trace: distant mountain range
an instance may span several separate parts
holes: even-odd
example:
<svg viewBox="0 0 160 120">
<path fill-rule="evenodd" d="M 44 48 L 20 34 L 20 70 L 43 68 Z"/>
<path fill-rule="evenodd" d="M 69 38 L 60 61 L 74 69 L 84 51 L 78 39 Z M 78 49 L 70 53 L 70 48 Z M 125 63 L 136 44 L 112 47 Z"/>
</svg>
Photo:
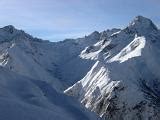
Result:
<svg viewBox="0 0 160 120">
<path fill-rule="evenodd" d="M 14 26 L 11 25 L 0 28 L 0 109 L 0 119 L 5 120 L 102 120 L 159 120 L 160 116 L 160 30 L 155 26 L 151 20 L 142 16 L 137 16 L 128 26 L 123 29 L 113 29 L 100 32 L 96 31 L 85 37 L 76 39 L 69 39 L 59 42 L 50 42 L 35 38 L 21 30 L 17 30 Z"/>
</svg>

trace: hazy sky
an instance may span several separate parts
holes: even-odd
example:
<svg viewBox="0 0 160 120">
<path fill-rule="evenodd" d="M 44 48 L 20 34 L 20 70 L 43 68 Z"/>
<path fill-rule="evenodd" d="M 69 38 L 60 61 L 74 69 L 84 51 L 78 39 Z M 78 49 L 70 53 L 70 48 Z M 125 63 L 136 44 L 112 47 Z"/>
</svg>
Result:
<svg viewBox="0 0 160 120">
<path fill-rule="evenodd" d="M 62 40 L 65 38 L 74 38 L 88 34 L 96 30 L 101 31 L 109 28 L 118 27 L 123 27 L 127 25 L 134 17 L 138 15 L 142 15 L 151 19 L 159 26 L 160 24 L 160 0 L 0 0 L 0 27 L 6 26 L 11 24 L 20 29 L 22 29 L 34 36 L 53 41 Z"/>
</svg>

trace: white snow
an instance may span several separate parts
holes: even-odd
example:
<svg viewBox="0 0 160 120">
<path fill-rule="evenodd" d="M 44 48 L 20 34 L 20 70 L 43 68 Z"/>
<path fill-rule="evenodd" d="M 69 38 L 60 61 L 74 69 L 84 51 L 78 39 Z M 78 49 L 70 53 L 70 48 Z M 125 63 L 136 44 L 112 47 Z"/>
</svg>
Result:
<svg viewBox="0 0 160 120">
<path fill-rule="evenodd" d="M 4 120 L 54 120 L 93 120 L 102 119 L 85 109 L 84 106 L 88 109 L 95 112 L 104 119 L 111 120 L 117 120 L 120 118 L 126 120 L 134 119 L 135 120 L 140 118 L 145 119 L 158 120 L 160 116 L 159 112 L 157 98 L 159 101 L 160 81 L 160 62 L 160 46 L 160 32 L 152 22 L 152 21 L 141 16 L 139 16 L 134 19 L 130 25 L 123 29 L 113 29 L 100 32 L 96 31 L 85 37 L 76 39 L 69 39 L 55 43 L 34 38 L 23 31 L 15 29 L 12 25 L 0 28 L 0 109 L 0 118 Z M 64 95 L 64 93 L 70 96 L 73 96 L 81 102 L 79 104 L 74 98 Z M 85 106 L 80 105 L 81 103 Z"/>
<path fill-rule="evenodd" d="M 58 71 L 63 63 L 70 60 L 73 60 L 73 57 L 78 56 L 80 52 L 80 50 L 86 47 L 85 45 L 81 48 L 81 45 L 76 46 L 76 41 L 68 41 L 65 43 L 61 42 L 57 43 L 53 43 L 34 38 L 22 31 L 16 29 L 12 26 L 7 26 L 0 29 L 0 76 L 0 119 L 7 120 L 54 120 L 52 119 L 61 120 L 84 120 L 99 119 L 96 115 L 92 113 L 87 110 L 77 102 L 71 98 L 63 94 L 62 90 L 71 82 L 69 81 L 64 81 L 60 79 L 61 75 L 60 71 Z"/>
<path fill-rule="evenodd" d="M 134 119 L 136 120 L 140 118 L 145 120 L 146 119 L 158 120 L 160 116 L 159 112 L 158 103 L 154 101 L 159 98 L 160 78 L 160 65 L 159 61 L 160 49 L 159 44 L 160 46 L 160 32 L 156 28 L 152 21 L 148 19 L 141 16 L 138 16 L 129 26 L 124 29 L 110 35 L 106 37 L 105 44 L 99 44 L 104 43 L 104 39 L 102 39 L 93 45 L 91 46 L 96 46 L 90 52 L 86 52 L 86 48 L 81 54 L 81 57 L 84 59 L 96 61 L 86 76 L 72 86 L 65 90 L 64 93 L 70 96 L 74 96 L 83 104 L 89 109 L 99 114 L 99 116 L 108 120 L 119 120 L 120 118 L 126 120 Z"/>
<path fill-rule="evenodd" d="M 141 53 L 143 49 L 145 46 L 145 41 L 146 43 L 145 37 L 136 37 L 132 42 L 123 49 L 118 54 L 112 58 L 111 57 L 111 61 L 110 59 L 109 62 L 120 61 L 120 63 L 127 61 L 129 59 L 136 57 L 141 56 Z"/>
</svg>

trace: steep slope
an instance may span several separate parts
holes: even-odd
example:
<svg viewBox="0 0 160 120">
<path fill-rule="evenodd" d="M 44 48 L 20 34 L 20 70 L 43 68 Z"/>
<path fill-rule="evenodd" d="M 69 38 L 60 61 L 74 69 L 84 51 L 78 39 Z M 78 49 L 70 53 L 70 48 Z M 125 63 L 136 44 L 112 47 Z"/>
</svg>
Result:
<svg viewBox="0 0 160 120">
<path fill-rule="evenodd" d="M 24 31 L 15 29 L 13 26 L 10 25 L 0 29 L 0 92 L 0 119 L 7 120 L 16 120 L 20 119 L 25 120 L 54 120 L 52 119 L 61 120 L 65 119 L 70 120 L 89 120 L 93 119 L 97 120 L 98 118 L 97 116 L 87 110 L 74 100 L 70 98 L 62 93 L 62 89 L 64 89 L 65 84 L 59 78 L 57 71 L 59 65 L 66 61 L 70 59 L 78 53 L 78 48 L 74 44 L 75 42 L 69 40 L 67 43 L 52 43 L 48 41 L 44 41 L 33 37 L 25 33 Z M 69 52 L 76 48 L 76 49 L 71 53 Z"/>
<path fill-rule="evenodd" d="M 40 80 L 45 81 L 53 85 L 55 89 L 62 89 L 62 83 L 57 79 L 61 76 L 55 74 L 59 74 L 57 69 L 61 68 L 59 66 L 65 63 L 71 59 L 78 54 L 81 49 L 83 49 L 81 45 L 76 46 L 75 41 L 71 40 L 66 41 L 58 43 L 52 43 L 47 41 L 43 41 L 39 39 L 34 38 L 31 36 L 20 30 L 15 29 L 13 26 L 7 26 L 5 27 L 0 29 L 0 33 L 1 43 L 0 47 L 1 59 L 1 65 L 6 68 L 10 69 L 10 70 L 20 74 L 31 78 Z"/>
<path fill-rule="evenodd" d="M 14 72 L 8 71 L 8 70 L 4 68 L 0 68 L 0 80 L 1 78 L 0 85 L 0 108 L 1 106 L 0 113 L 0 118 L 4 120 L 15 120 L 19 119 L 28 120 L 54 120 L 52 119 L 61 120 L 65 120 L 63 119 L 72 120 L 83 120 L 81 119 L 88 120 L 93 119 L 97 120 L 97 117 L 88 111 L 86 110 L 81 106 L 74 100 L 71 99 L 63 94 L 59 93 L 49 84 L 48 83 L 37 80 L 31 79 L 27 77 L 18 74 Z"/>
<path fill-rule="evenodd" d="M 88 52 L 92 49 L 92 45 L 97 43 L 99 41 L 104 40 L 111 34 L 120 30 L 121 29 L 111 29 L 113 30 L 108 30 L 101 32 L 100 33 L 96 31 L 89 35 L 90 36 L 85 36 L 84 38 L 80 38 L 72 41 L 76 42 L 76 48 L 71 51 L 67 52 L 69 53 L 73 53 L 72 52 L 77 50 L 77 48 L 81 48 L 77 53 L 76 55 L 75 55 L 70 59 L 66 62 L 64 62 L 60 65 L 60 69 L 62 78 L 62 80 L 66 82 L 69 81 L 68 85 L 72 85 L 76 82 L 84 77 L 88 71 L 89 71 L 96 61 L 94 60 L 83 59 L 80 55 L 83 50 L 87 49 L 88 51 Z M 70 47 L 70 44 L 69 45 Z M 89 46 L 91 47 L 88 47 Z"/>
<path fill-rule="evenodd" d="M 100 40 L 102 36 L 106 36 L 107 34 L 111 34 L 113 30 L 114 31 L 117 31 L 117 29 L 112 30 L 108 30 L 108 31 L 103 33 L 104 34 L 105 33 L 105 35 L 96 31 L 89 35 L 82 38 L 65 40 L 61 42 L 53 43 L 48 41 L 44 41 L 40 39 L 34 38 L 31 36 L 25 33 L 24 31 L 15 29 L 14 27 L 10 25 L 0 29 L 0 43 L 1 41 L 0 48 L 0 65 L 22 75 L 29 77 L 33 79 L 37 79 L 43 81 L 44 81 L 52 85 L 57 91 L 61 91 L 63 89 L 67 86 L 72 84 L 84 77 L 84 76 L 95 62 L 89 60 L 89 61 L 85 59 L 81 59 L 79 56 L 82 50 L 84 50 L 86 47 L 96 43 L 96 42 Z M 81 67 L 78 70 L 76 65 L 77 65 L 81 63 Z M 72 69 L 70 69 L 70 66 L 72 66 Z"/>
<path fill-rule="evenodd" d="M 113 29 L 100 32 L 96 31 L 85 37 L 76 39 L 69 39 L 56 43 L 34 38 L 23 31 L 17 29 L 10 25 L 0 29 L 0 92 L 0 107 L 2 108 L 0 111 L 0 116 L 5 120 L 16 119 L 37 120 L 53 119 L 60 120 L 65 119 L 72 120 L 89 120 L 100 119 L 92 113 L 85 109 L 73 99 L 63 94 L 63 91 L 66 87 L 65 94 L 73 96 L 89 109 L 97 113 L 101 118 L 115 120 L 130 120 L 145 119 L 157 120 L 160 116 L 159 106 L 160 96 L 160 57 L 159 59 L 160 51 L 160 32 L 153 22 L 147 18 L 138 15 L 125 29 Z"/>
<path fill-rule="evenodd" d="M 160 116 L 159 104 L 160 96 L 160 62 L 159 64 L 160 58 L 159 59 L 160 51 L 160 32 L 150 19 L 148 19 L 141 16 L 137 16 L 125 29 L 119 31 L 112 34 L 105 39 L 103 39 L 91 46 L 82 51 L 80 57 L 84 59 L 97 61 L 92 67 L 85 77 L 69 88 L 64 92 L 68 95 L 76 97 L 81 103 L 91 110 L 99 114 L 103 118 L 109 120 L 142 120 L 158 120 Z"/>
</svg>

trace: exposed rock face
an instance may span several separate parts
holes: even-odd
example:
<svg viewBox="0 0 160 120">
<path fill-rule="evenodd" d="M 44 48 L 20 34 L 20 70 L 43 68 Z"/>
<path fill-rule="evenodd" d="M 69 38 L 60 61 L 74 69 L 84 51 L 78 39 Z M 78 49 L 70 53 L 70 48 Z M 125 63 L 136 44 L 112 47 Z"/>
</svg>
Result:
<svg viewBox="0 0 160 120">
<path fill-rule="evenodd" d="M 158 120 L 160 117 L 159 101 L 160 99 L 160 62 L 160 32 L 150 19 L 148 19 L 141 16 L 138 16 L 124 29 L 117 32 L 113 33 L 105 38 L 98 41 L 98 42 L 82 51 L 80 57 L 84 59 L 97 61 L 92 67 L 85 77 L 66 90 L 65 91 L 66 94 L 75 97 L 83 104 L 89 109 L 99 114 L 103 118 L 107 120 Z"/>
<path fill-rule="evenodd" d="M 8 120 L 14 119 L 39 120 L 51 119 L 62 120 L 66 119 L 71 120 L 98 120 L 97 116 L 85 109 L 73 99 L 64 95 L 62 90 L 66 89 L 64 93 L 77 99 L 88 109 L 97 113 L 102 119 L 111 120 L 158 120 L 160 117 L 160 61 L 160 32 L 153 22 L 147 18 L 138 15 L 125 29 L 113 29 L 100 32 L 96 31 L 85 37 L 76 39 L 69 39 L 55 43 L 35 38 L 21 30 L 17 30 L 14 26 L 10 25 L 0 29 L 0 108 L 0 117 L 5 118 Z M 19 116 L 17 111 L 21 111 Z"/>
<path fill-rule="evenodd" d="M 69 63 L 69 61 L 77 61 L 81 62 L 82 60 L 78 59 L 77 57 L 82 49 L 98 40 L 92 38 L 100 35 L 96 34 L 92 36 L 88 36 L 79 40 L 67 40 L 62 42 L 54 43 L 36 38 L 34 38 L 23 31 L 17 29 L 10 25 L 0 29 L 0 109 L 0 119 L 5 120 L 62 120 L 97 120 L 98 116 L 86 109 L 80 104 L 78 102 L 63 94 L 63 89 L 74 82 L 77 77 L 80 78 L 88 70 L 82 67 L 83 72 L 74 76 L 70 81 L 65 80 L 66 76 L 74 71 L 67 70 L 70 63 L 72 66 L 74 62 Z M 84 43 L 85 39 L 89 40 Z M 82 65 L 86 65 L 82 61 Z M 65 74 L 62 70 L 66 70 Z M 91 64 L 87 65 L 91 67 Z M 68 61 L 68 65 L 66 64 Z"/>
</svg>

